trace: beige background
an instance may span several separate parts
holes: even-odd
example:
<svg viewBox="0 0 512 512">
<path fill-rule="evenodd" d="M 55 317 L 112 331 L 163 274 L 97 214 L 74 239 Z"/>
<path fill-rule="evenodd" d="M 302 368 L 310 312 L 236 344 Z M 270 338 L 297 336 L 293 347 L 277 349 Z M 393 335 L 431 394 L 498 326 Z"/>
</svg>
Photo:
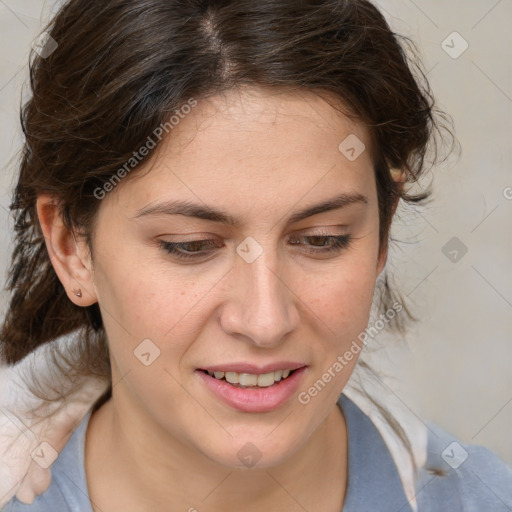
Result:
<svg viewBox="0 0 512 512">
<path fill-rule="evenodd" d="M 511 153 L 512 133 L 512 42 L 510 24 L 512 5 L 510 0 L 461 0 L 457 1 L 379 0 L 379 4 L 395 30 L 411 37 L 419 44 L 431 84 L 440 105 L 453 116 L 463 155 L 433 170 L 424 183 L 434 180 L 434 201 L 422 212 L 401 208 L 392 235 L 402 241 L 392 244 L 388 267 L 391 272 L 399 272 L 402 292 L 415 307 L 422 320 L 407 337 L 407 345 L 399 345 L 386 334 L 377 340 L 388 348 L 378 353 L 379 364 L 396 378 L 390 382 L 398 398 L 423 421 L 432 420 L 459 437 L 462 441 L 486 446 L 512 464 L 512 201 L 512 187 Z M 0 0 L 0 108 L 2 119 L 0 126 L 0 219 L 0 266 L 4 275 L 9 258 L 12 223 L 7 213 L 13 181 L 14 161 L 21 142 L 18 114 L 21 89 L 27 78 L 26 64 L 30 45 L 56 3 L 37 0 Z M 467 247 L 467 253 L 454 264 L 441 250 L 453 236 Z M 461 56 L 453 58 L 462 48 L 465 40 L 469 46 Z M 0 306 L 4 312 L 6 293 L 1 293 Z M 445 40 L 452 57 L 442 47 Z"/>
</svg>

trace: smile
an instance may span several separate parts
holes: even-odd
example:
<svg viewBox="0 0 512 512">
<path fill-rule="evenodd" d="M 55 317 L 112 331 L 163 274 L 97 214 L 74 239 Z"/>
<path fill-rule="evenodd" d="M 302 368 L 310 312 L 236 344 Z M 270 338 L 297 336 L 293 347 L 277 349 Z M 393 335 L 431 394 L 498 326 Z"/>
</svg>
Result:
<svg viewBox="0 0 512 512">
<path fill-rule="evenodd" d="M 211 371 L 207 371 L 208 374 L 218 380 L 224 380 L 231 384 L 242 388 L 253 387 L 269 387 L 280 381 L 288 378 L 291 373 L 295 370 L 285 369 L 262 374 L 257 374 L 217 371 L 213 372 Z"/>
<path fill-rule="evenodd" d="M 273 411 L 281 407 L 295 395 L 306 372 L 307 366 L 302 367 L 268 370 L 264 373 L 255 373 L 228 371 L 224 371 L 218 368 L 211 370 L 199 369 L 195 372 L 200 378 L 208 393 L 218 401 L 239 411 L 257 413 Z"/>
</svg>

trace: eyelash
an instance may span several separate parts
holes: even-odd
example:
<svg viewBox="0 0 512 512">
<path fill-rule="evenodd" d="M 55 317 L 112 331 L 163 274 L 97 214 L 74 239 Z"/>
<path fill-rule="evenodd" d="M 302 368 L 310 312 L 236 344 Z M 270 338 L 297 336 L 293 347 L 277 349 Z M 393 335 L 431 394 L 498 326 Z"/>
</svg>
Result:
<svg viewBox="0 0 512 512">
<path fill-rule="evenodd" d="M 205 255 L 203 251 L 189 252 L 182 252 L 187 245 L 214 242 L 213 240 L 195 240 L 187 242 L 178 242 L 174 243 L 160 240 L 160 247 L 168 253 L 173 255 L 182 260 L 198 258 Z M 319 249 L 307 250 L 310 254 L 315 254 L 339 252 L 344 249 L 348 248 L 352 240 L 352 236 L 348 234 L 344 235 L 317 235 L 301 236 L 296 238 L 312 239 L 313 238 L 328 239 L 332 240 L 332 244 L 327 249 L 319 248 Z M 295 243 L 291 245 L 299 245 Z M 319 247 L 323 246 L 315 246 Z"/>
</svg>

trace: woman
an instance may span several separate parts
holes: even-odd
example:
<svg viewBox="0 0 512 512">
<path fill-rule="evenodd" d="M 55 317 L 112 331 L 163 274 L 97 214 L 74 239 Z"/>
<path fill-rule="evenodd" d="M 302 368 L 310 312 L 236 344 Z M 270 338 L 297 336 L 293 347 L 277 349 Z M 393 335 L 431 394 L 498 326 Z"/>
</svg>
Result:
<svg viewBox="0 0 512 512">
<path fill-rule="evenodd" d="M 462 444 L 434 425 L 412 436 L 390 414 L 383 413 L 395 435 L 385 434 L 387 422 L 371 421 L 362 404 L 345 393 L 361 354 L 379 276 L 384 275 L 379 307 L 398 332 L 412 316 L 390 290 L 385 272 L 389 229 L 398 201 L 420 202 L 429 194 L 408 195 L 406 183 L 417 181 L 425 169 L 425 156 L 439 132 L 438 116 L 426 81 L 414 76 L 411 61 L 377 9 L 367 1 L 295 2 L 116 0 L 97 2 L 70 0 L 59 11 L 31 64 L 32 96 L 21 115 L 26 139 L 13 205 L 17 235 L 9 282 L 12 298 L 1 332 L 3 360 L 13 366 L 49 342 L 50 375 L 37 375 L 44 410 L 36 415 L 65 435 L 35 435 L 35 448 L 22 460 L 30 461 L 28 485 L 13 484 L 5 511 L 229 510 L 360 511 L 509 510 L 512 505 L 512 470 L 485 449 Z M 404 474 L 396 442 L 410 454 L 410 472 Z M 69 413 L 70 404 L 83 404 Z"/>
</svg>

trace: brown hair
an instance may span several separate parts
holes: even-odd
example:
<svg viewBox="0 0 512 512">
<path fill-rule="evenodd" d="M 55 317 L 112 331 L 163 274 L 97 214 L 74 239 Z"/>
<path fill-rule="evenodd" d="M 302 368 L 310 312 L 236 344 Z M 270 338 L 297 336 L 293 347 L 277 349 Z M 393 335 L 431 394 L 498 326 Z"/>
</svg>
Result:
<svg viewBox="0 0 512 512">
<path fill-rule="evenodd" d="M 393 32 L 378 9 L 367 0 L 191 0 L 184 2 L 169 0 L 70 0 L 64 4 L 46 30 L 59 46 L 50 55 L 31 53 L 30 61 L 31 98 L 22 106 L 21 119 L 25 140 L 11 209 L 15 218 L 15 242 L 7 285 L 12 294 L 0 334 L 2 358 L 9 364 L 15 363 L 41 345 L 79 328 L 79 342 L 70 353 L 56 352 L 52 358 L 74 375 L 110 376 L 107 342 L 97 304 L 82 309 L 69 300 L 47 254 L 35 207 L 38 194 L 46 192 L 56 195 L 66 226 L 85 238 L 93 255 L 94 220 L 100 204 L 93 191 L 104 186 L 162 124 L 191 98 L 199 99 L 247 84 L 303 90 L 339 99 L 348 114 L 367 125 L 371 133 L 379 206 L 381 250 L 387 247 L 393 207 L 398 199 L 417 204 L 427 199 L 430 189 L 414 195 L 396 185 L 389 170 L 398 168 L 407 174 L 408 183 L 417 182 L 427 167 L 427 154 L 432 150 L 431 164 L 436 161 L 448 117 L 437 109 L 412 41 Z M 385 310 L 396 300 L 405 308 L 389 325 L 403 334 L 406 323 L 416 319 L 390 285 L 386 271 L 379 306 Z M 135 171 L 122 179 L 132 179 Z"/>
</svg>

